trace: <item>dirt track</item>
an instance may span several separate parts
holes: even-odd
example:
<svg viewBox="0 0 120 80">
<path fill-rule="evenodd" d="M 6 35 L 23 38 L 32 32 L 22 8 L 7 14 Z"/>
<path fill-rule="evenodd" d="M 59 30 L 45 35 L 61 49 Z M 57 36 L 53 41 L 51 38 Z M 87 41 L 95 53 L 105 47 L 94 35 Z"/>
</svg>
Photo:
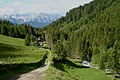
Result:
<svg viewBox="0 0 120 80">
<path fill-rule="evenodd" d="M 48 63 L 44 65 L 39 68 L 27 73 L 19 75 L 19 78 L 16 80 L 42 80 L 45 75 L 44 72 L 48 69 L 50 62 L 48 62 Z M 14 80 L 14 79 L 13 78 L 13 80 Z"/>
</svg>

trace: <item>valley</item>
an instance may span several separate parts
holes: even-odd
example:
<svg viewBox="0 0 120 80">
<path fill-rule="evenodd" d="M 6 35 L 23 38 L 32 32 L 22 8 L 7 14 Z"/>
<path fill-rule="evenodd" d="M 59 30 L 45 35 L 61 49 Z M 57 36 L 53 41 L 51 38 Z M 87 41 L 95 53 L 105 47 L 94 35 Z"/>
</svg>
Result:
<svg viewBox="0 0 120 80">
<path fill-rule="evenodd" d="M 0 8 L 1 11 L 0 16 L 0 80 L 120 80 L 120 0 L 91 0 L 88 2 L 84 2 L 80 4 L 78 0 L 74 1 L 68 0 L 70 1 L 54 1 L 55 4 L 51 3 L 53 1 L 42 1 L 30 2 L 30 3 L 21 0 L 20 2 L 12 4 L 12 8 L 5 7 L 7 8 Z M 62 14 L 63 8 L 67 14 L 63 16 L 59 16 L 59 14 L 55 14 L 61 11 Z M 20 11 L 16 10 L 12 10 L 16 6 L 21 6 Z M 46 13 L 40 13 L 42 9 L 46 10 Z M 26 7 L 25 3 L 32 6 Z M 25 14 L 19 14 L 21 10 Z M 19 3 L 23 5 L 15 5 Z M 80 6 L 73 6 L 72 4 Z M 37 12 L 33 14 L 34 10 Z M 68 5 L 69 9 L 66 9 Z M 25 12 L 27 8 L 28 12 Z M 54 12 L 54 15 L 50 15 L 53 13 Z M 22 6 L 25 8 L 23 10 Z M 38 3 L 35 2 L 40 2 Z"/>
</svg>

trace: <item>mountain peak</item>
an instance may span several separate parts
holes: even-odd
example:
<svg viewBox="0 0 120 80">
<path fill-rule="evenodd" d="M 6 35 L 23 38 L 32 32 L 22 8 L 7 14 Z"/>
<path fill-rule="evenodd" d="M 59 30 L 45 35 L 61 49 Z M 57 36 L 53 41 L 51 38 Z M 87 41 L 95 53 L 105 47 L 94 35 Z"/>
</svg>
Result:
<svg viewBox="0 0 120 80">
<path fill-rule="evenodd" d="M 52 15 L 44 13 L 37 13 L 39 14 L 35 13 L 33 14 L 5 14 L 0 16 L 1 19 L 4 19 L 8 20 L 14 24 L 20 24 L 25 23 L 31 25 L 29 26 L 38 27 L 42 27 L 47 25 L 59 18 L 60 18 L 60 15 Z"/>
</svg>

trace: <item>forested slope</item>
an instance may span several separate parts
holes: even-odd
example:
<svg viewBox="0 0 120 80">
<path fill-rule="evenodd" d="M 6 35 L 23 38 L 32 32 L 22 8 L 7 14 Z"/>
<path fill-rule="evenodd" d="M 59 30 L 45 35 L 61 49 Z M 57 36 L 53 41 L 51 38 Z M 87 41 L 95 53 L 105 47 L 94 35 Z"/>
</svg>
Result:
<svg viewBox="0 0 120 80">
<path fill-rule="evenodd" d="M 57 59 L 62 59 L 67 57 L 74 58 L 78 58 L 81 60 L 89 60 L 96 64 L 101 68 L 111 68 L 117 71 L 120 67 L 119 68 L 120 64 L 120 0 L 95 0 L 87 4 L 83 5 L 85 6 L 80 6 L 71 10 L 70 11 L 66 13 L 66 16 L 59 19 L 48 26 L 46 28 L 46 36 L 47 42 L 50 48 L 58 55 Z"/>
<path fill-rule="evenodd" d="M 38 28 L 31 27 L 30 25 L 25 24 L 17 25 L 13 25 L 10 21 L 4 20 L 0 20 L 0 34 L 2 34 L 8 36 L 19 38 L 23 38 L 24 39 L 26 35 L 27 34 L 37 36 L 39 36 L 40 30 L 39 32 Z"/>
<path fill-rule="evenodd" d="M 31 26 L 26 24 L 14 25 L 9 21 L 5 20 L 0 20 L 0 34 L 7 36 L 13 37 L 16 38 L 20 38 L 25 39 L 25 45 L 30 46 L 38 46 L 39 44 L 36 38 L 40 37 L 44 39 L 44 31 L 43 33 L 41 28 L 35 28 Z"/>
</svg>

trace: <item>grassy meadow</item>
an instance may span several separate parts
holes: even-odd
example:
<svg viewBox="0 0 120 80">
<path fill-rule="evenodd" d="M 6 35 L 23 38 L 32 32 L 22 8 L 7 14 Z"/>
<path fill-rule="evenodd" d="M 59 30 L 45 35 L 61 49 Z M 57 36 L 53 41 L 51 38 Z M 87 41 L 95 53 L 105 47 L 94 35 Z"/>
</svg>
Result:
<svg viewBox="0 0 120 80">
<path fill-rule="evenodd" d="M 40 48 L 42 49 L 35 48 L 37 47 L 29 46 L 25 46 L 24 43 L 24 39 L 14 38 L 9 37 L 1 35 L 0 36 L 0 65 L 4 65 L 6 66 L 4 67 L 2 67 L 0 66 L 0 70 L 1 68 L 5 69 L 4 68 L 7 70 L 0 71 L 0 80 L 7 80 L 14 76 L 28 72 L 37 68 L 41 66 L 39 63 L 40 60 L 42 59 L 46 52 L 46 49 Z M 95 69 L 91 68 L 87 68 L 82 66 L 79 61 L 73 60 L 68 60 L 64 62 L 66 63 L 60 63 L 56 64 L 59 68 L 62 67 L 63 67 L 64 71 L 60 69 L 54 67 L 53 64 L 51 64 L 49 68 L 45 73 L 46 75 L 44 80 L 112 80 L 113 77 L 110 75 L 106 75 L 104 71 L 102 70 Z M 51 59 L 52 59 L 54 55 L 53 55 L 50 50 L 48 50 L 49 54 L 50 52 L 51 54 L 48 55 L 52 57 L 50 57 L 46 60 L 47 62 L 50 61 L 53 63 Z M 6 69 L 10 67 L 9 65 L 11 65 L 14 67 L 9 69 Z M 8 64 L 7 67 L 6 64 L 7 64 Z M 116 79 L 119 80 L 120 80 L 120 79 Z"/>
<path fill-rule="evenodd" d="M 73 60 L 75 61 L 71 60 L 74 62 L 71 63 L 67 62 L 68 64 L 62 64 L 64 67 L 64 71 L 56 68 L 52 66 L 49 67 L 48 71 L 46 71 L 46 76 L 45 80 L 113 80 L 113 76 L 111 75 L 106 75 L 104 71 L 102 70 L 91 68 L 87 68 L 81 65 L 79 61 Z M 60 64 L 57 65 L 62 66 Z M 116 80 L 120 80 L 120 79 L 116 79 Z M 77 65 L 75 66 L 72 65 Z"/>
<path fill-rule="evenodd" d="M 24 73 L 28 72 L 41 66 L 41 65 L 40 61 L 42 60 L 44 55 L 45 55 L 46 51 L 45 49 L 41 48 L 37 48 L 33 46 L 25 46 L 24 43 L 24 39 L 14 38 L 6 36 L 0 35 L 0 80 L 8 79 L 13 76 Z"/>
<path fill-rule="evenodd" d="M 24 39 L 13 38 L 1 35 L 0 36 L 0 61 L 2 64 L 6 64 L 21 63 L 31 63 L 39 61 L 43 55 L 44 55 L 45 51 L 44 49 L 39 49 L 35 47 L 29 46 L 24 46 Z"/>
</svg>

